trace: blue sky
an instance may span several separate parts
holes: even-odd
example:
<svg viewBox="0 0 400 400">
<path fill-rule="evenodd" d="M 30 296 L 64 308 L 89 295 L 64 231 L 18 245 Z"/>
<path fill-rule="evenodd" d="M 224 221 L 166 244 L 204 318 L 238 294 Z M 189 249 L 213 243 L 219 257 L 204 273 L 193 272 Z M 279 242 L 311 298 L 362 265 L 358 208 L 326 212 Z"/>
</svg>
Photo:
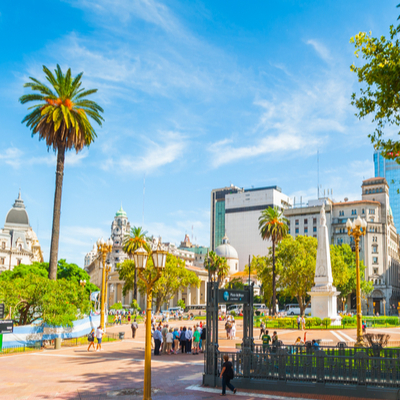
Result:
<svg viewBox="0 0 400 400">
<path fill-rule="evenodd" d="M 359 86 L 349 67 L 355 61 L 354 50 L 348 39 L 356 33 L 371 30 L 374 36 L 387 35 L 389 25 L 397 23 L 396 1 L 291 1 L 229 2 L 225 1 L 81 0 L 42 0 L 40 4 L 26 0 L 17 3 L 2 2 L 0 9 L 1 62 L 0 67 L 0 166 L 1 170 L 0 225 L 21 188 L 32 226 L 38 235 L 47 261 L 49 253 L 55 176 L 55 156 L 20 122 L 28 111 L 17 100 L 25 91 L 23 84 L 31 75 L 43 81 L 42 64 L 53 70 L 58 62 L 64 70 L 71 66 L 73 75 L 84 72 L 83 80 L 85 88 L 99 88 L 93 97 L 105 110 L 103 128 L 97 128 L 98 140 L 79 154 L 68 153 L 64 179 L 59 257 L 82 266 L 84 255 L 99 236 L 109 237 L 112 218 L 122 203 L 132 225 L 143 225 L 143 181 L 145 177 L 144 229 L 166 241 L 180 242 L 186 232 L 194 235 L 195 241 L 203 245 L 209 245 L 210 190 L 232 184 L 242 187 L 278 185 L 291 197 L 315 198 L 317 191 L 317 150 L 320 154 L 320 183 L 324 189 L 332 189 L 335 200 L 360 198 L 361 179 L 373 176 L 372 147 L 367 136 L 374 128 L 369 121 L 358 121 L 350 104 L 351 93 Z"/>
</svg>

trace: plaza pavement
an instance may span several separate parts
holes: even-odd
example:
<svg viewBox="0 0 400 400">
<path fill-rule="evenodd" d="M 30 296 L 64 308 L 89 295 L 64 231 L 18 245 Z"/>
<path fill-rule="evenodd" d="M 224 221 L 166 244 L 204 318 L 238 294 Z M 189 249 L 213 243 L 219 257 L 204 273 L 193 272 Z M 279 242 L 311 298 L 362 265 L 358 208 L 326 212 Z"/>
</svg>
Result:
<svg viewBox="0 0 400 400">
<path fill-rule="evenodd" d="M 124 341 L 103 343 L 103 351 L 87 353 L 86 346 L 76 347 L 0 356 L 0 400 L 63 399 L 76 399 L 88 400 L 101 399 L 141 399 L 143 386 L 144 346 L 144 325 L 140 324 L 135 340 L 131 339 L 129 325 L 115 326 L 107 329 L 111 332 L 126 332 Z M 155 391 L 153 399 L 171 399 L 182 398 L 186 400 L 219 398 L 220 388 L 201 388 L 203 368 L 203 355 L 177 355 L 152 357 L 152 387 Z M 243 399 L 263 398 L 279 400 L 288 399 L 303 399 L 340 400 L 345 398 L 335 396 L 297 395 L 264 391 L 247 391 L 241 390 L 234 396 Z M 339 339 L 329 331 L 308 331 L 308 339 L 319 338 L 331 339 L 333 343 Z M 278 330 L 278 334 L 284 342 L 291 343 L 299 335 L 299 331 L 287 330 Z M 236 342 L 240 343 L 239 339 L 235 341 L 229 340 L 220 340 L 220 347 L 222 351 L 234 350 Z M 345 334 L 354 340 L 356 330 L 346 330 Z M 389 329 L 400 341 L 400 329 Z M 241 337 L 241 321 L 238 321 L 237 337 Z M 220 338 L 223 338 L 223 323 L 220 323 Z M 182 322 L 170 322 L 172 326 L 180 325 Z M 191 321 L 184 324 L 193 326 L 195 321 Z M 344 335 L 343 331 L 337 331 L 337 335 Z"/>
</svg>

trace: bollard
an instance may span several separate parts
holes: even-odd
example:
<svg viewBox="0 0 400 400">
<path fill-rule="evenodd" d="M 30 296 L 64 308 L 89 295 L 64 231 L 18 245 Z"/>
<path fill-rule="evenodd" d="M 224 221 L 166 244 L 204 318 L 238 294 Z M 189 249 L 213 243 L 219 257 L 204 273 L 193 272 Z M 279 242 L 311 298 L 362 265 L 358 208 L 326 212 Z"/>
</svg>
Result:
<svg viewBox="0 0 400 400">
<path fill-rule="evenodd" d="M 55 349 L 61 349 L 61 339 L 62 338 L 59 337 L 55 338 Z"/>
</svg>

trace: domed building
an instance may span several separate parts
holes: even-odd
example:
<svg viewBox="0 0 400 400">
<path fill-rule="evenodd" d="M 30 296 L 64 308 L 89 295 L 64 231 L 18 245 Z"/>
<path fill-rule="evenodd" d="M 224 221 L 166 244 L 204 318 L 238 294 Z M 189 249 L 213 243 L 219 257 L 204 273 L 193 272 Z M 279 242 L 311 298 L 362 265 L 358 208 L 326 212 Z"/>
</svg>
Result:
<svg viewBox="0 0 400 400">
<path fill-rule="evenodd" d="M 228 237 L 227 238 L 226 233 L 222 240 L 222 244 L 218 246 L 215 250 L 215 252 L 218 256 L 226 258 L 228 266 L 230 267 L 229 274 L 230 275 L 231 275 L 239 271 L 239 259 L 238 254 L 236 250 L 233 246 L 230 245 Z"/>
<path fill-rule="evenodd" d="M 20 191 L 17 199 L 14 204 L 7 214 L 4 226 L 0 231 L 0 273 L 5 270 L 12 270 L 16 265 L 25 264 L 31 264 L 34 262 L 43 262 L 43 257 L 41 248 L 36 234 L 29 224 L 29 219 Z"/>
</svg>

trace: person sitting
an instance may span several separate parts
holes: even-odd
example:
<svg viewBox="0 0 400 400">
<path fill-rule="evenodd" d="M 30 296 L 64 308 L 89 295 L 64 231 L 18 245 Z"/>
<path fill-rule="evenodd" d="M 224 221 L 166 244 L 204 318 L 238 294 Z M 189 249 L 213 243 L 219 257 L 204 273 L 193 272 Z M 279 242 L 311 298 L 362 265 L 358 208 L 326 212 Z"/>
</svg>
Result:
<svg viewBox="0 0 400 400">
<path fill-rule="evenodd" d="M 312 341 L 312 345 L 314 349 L 315 350 L 319 350 L 320 347 L 318 342 L 314 339 Z"/>
</svg>

